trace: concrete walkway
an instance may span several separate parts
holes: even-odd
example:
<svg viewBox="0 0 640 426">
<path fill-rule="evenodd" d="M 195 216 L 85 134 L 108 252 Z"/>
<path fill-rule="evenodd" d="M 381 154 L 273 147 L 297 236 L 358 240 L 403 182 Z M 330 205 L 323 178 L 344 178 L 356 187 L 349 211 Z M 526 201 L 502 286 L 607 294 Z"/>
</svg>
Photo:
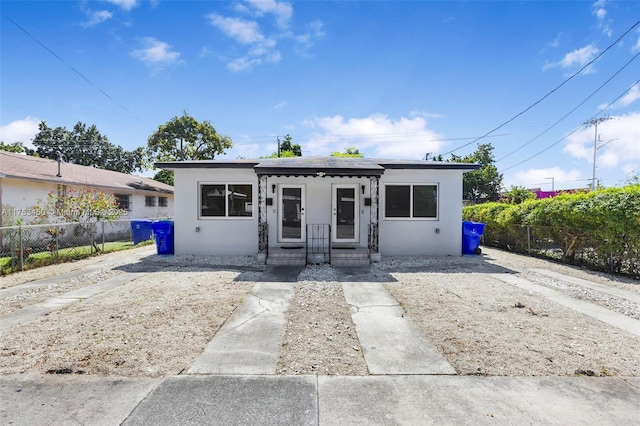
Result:
<svg viewBox="0 0 640 426">
<path fill-rule="evenodd" d="M 385 288 L 382 283 L 370 282 L 342 282 L 342 288 L 347 302 L 352 308 L 352 317 L 368 369 L 371 374 L 381 375 L 410 374 L 456 374 L 455 370 L 438 351 L 431 341 L 423 333 L 416 324 L 404 316 L 404 310 Z"/>
<path fill-rule="evenodd" d="M 260 282 L 255 285 L 251 293 L 222 326 L 200 356 L 189 370 L 187 374 L 275 374 L 277 362 L 282 342 L 286 320 L 285 314 L 288 309 L 290 301 L 293 295 L 293 287 L 292 283 L 270 282 Z"/>
<path fill-rule="evenodd" d="M 640 336 L 640 320 L 621 314 L 591 302 L 574 298 L 563 292 L 544 286 L 540 285 L 519 277 L 508 274 L 492 274 L 491 276 L 497 279 L 529 291 L 537 293 L 552 301 L 575 310 L 621 329 L 637 336 Z"/>
<path fill-rule="evenodd" d="M 339 273 L 346 300 L 353 307 L 352 315 L 371 376 L 277 376 L 275 371 L 289 303 L 293 294 L 294 270 L 283 280 L 271 268 L 263 275 L 265 282 L 256 283 L 251 295 L 228 319 L 186 375 L 157 378 L 126 378 L 73 375 L 24 375 L 0 376 L 0 424 L 33 425 L 66 424 L 115 425 L 195 425 L 208 424 L 241 425 L 418 425 L 501 424 L 600 425 L 637 424 L 640 417 L 640 378 L 588 377 L 489 377 L 455 376 L 452 368 L 414 324 L 403 316 L 403 310 L 383 286 L 366 273 Z M 571 303 L 556 291 L 507 274 L 493 274 L 498 278 L 564 304 Z M 569 306 L 580 311 L 586 302 L 567 297 L 575 302 Z M 588 315 L 599 315 L 597 311 L 589 310 Z"/>
<path fill-rule="evenodd" d="M 15 311 L 0 318 L 0 331 L 5 330 L 20 323 L 31 320 L 75 303 L 137 279 L 147 273 L 136 272 L 138 273 L 123 273 L 112 278 L 79 289 L 47 300 L 43 302 L 31 305 L 22 309 Z"/>
</svg>

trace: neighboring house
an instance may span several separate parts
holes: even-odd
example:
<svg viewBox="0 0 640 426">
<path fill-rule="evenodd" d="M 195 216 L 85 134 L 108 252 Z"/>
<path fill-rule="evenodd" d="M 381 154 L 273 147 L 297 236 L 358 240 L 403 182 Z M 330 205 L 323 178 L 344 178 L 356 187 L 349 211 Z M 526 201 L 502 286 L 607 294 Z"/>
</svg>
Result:
<svg viewBox="0 0 640 426">
<path fill-rule="evenodd" d="M 70 190 L 78 190 L 85 186 L 115 195 L 121 208 L 128 212 L 122 219 L 155 218 L 173 217 L 174 202 L 173 197 L 173 187 L 147 178 L 68 163 L 61 163 L 48 159 L 0 151 L 0 203 L 2 207 L 2 215 L 0 219 L 0 227 L 13 225 L 16 219 L 21 218 L 26 224 L 34 219 L 33 208 L 40 200 L 45 200 L 50 192 L 64 194 Z"/>
<path fill-rule="evenodd" d="M 560 195 L 567 194 L 586 193 L 592 190 L 589 188 L 583 188 L 569 189 L 553 191 L 542 191 L 541 188 L 531 188 L 527 190 L 532 192 L 536 195 L 536 199 L 540 199 L 551 198 Z"/>
<path fill-rule="evenodd" d="M 327 262 L 344 265 L 360 265 L 379 260 L 382 255 L 462 255 L 462 173 L 480 168 L 476 164 L 423 161 L 379 160 L 360 158 L 321 157 L 296 157 L 252 160 L 221 160 L 170 162 L 157 163 L 158 167 L 175 171 L 175 254 L 255 256 L 274 264 Z"/>
</svg>

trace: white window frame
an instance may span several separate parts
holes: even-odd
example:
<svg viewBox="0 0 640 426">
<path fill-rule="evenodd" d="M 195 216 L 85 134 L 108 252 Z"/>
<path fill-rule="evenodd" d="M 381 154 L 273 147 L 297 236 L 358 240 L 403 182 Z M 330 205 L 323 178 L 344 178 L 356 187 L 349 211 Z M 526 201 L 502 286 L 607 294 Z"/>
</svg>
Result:
<svg viewBox="0 0 640 426">
<path fill-rule="evenodd" d="M 384 204 L 382 209 L 384 220 L 395 221 L 439 221 L 440 199 L 440 190 L 439 183 L 429 182 L 398 182 L 394 183 L 390 182 L 384 184 Z M 436 212 L 436 217 L 413 217 L 413 211 L 414 193 L 413 186 L 435 186 L 437 191 Z M 405 217 L 386 217 L 387 194 L 386 187 L 388 186 L 409 186 L 409 194 L 410 198 L 409 203 L 409 216 Z"/>
<path fill-rule="evenodd" d="M 253 200 L 255 198 L 254 189 L 254 182 L 235 182 L 237 181 L 229 182 L 211 182 L 208 181 L 204 182 L 198 182 L 198 202 L 197 206 L 198 210 L 198 220 L 254 220 L 256 214 L 255 211 L 255 204 Z M 223 185 L 227 193 L 229 185 L 247 185 L 251 187 L 251 196 L 252 200 L 251 204 L 251 215 L 247 216 L 229 216 L 228 198 L 225 194 L 224 201 L 225 200 L 225 216 L 202 216 L 202 185 Z"/>
</svg>

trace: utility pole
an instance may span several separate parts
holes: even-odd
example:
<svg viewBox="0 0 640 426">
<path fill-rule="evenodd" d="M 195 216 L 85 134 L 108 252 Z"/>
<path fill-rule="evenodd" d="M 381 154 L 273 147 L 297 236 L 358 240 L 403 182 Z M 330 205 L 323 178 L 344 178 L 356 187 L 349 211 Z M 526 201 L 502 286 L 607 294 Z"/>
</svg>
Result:
<svg viewBox="0 0 640 426">
<path fill-rule="evenodd" d="M 277 157 L 280 158 L 281 156 L 281 146 L 279 137 L 277 137 Z"/>
<path fill-rule="evenodd" d="M 552 188 L 552 192 L 555 192 L 555 184 L 554 186 L 555 178 L 553 177 L 547 177 L 544 179 L 550 179 L 551 181 Z"/>
<path fill-rule="evenodd" d="M 607 117 L 593 118 L 584 123 L 585 125 L 590 126 L 595 126 L 594 144 L 593 155 L 593 160 L 592 183 L 592 191 L 595 191 L 597 189 L 596 172 L 596 156 L 598 145 L 598 132 L 597 128 L 599 123 L 612 119 L 608 116 Z"/>
</svg>

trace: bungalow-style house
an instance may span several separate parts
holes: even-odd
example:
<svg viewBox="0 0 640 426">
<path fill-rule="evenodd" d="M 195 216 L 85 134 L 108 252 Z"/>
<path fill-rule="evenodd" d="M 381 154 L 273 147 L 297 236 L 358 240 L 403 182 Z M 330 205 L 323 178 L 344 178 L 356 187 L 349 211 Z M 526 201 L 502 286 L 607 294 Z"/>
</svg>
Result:
<svg viewBox="0 0 640 426">
<path fill-rule="evenodd" d="M 370 261 L 379 261 L 382 255 L 462 255 L 462 177 L 464 172 L 478 169 L 478 165 L 462 163 L 330 157 L 295 157 L 249 160 L 222 160 L 169 162 L 157 163 L 158 167 L 174 171 L 175 199 L 174 249 L 176 254 L 219 255 L 254 255 L 270 264 L 297 264 L 329 262 L 335 265 L 368 265 Z"/>
<path fill-rule="evenodd" d="M 173 216 L 173 187 L 148 178 L 68 163 L 60 163 L 53 160 L 8 152 L 0 150 L 0 203 L 2 207 L 2 215 L 0 219 L 0 227 L 13 225 L 17 218 L 21 218 L 24 224 L 34 220 L 33 207 L 41 200 L 45 200 L 50 192 L 61 194 L 87 187 L 115 195 L 120 208 L 128 212 L 122 219 L 153 218 L 159 217 L 164 218 Z"/>
</svg>

